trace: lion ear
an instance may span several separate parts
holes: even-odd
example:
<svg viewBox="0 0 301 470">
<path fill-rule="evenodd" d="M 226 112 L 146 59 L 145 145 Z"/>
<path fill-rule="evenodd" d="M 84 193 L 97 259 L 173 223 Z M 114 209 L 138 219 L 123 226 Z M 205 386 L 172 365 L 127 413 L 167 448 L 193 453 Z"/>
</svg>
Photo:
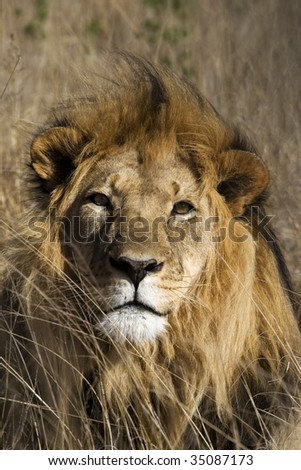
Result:
<svg viewBox="0 0 301 470">
<path fill-rule="evenodd" d="M 75 167 L 75 158 L 79 154 L 84 143 L 84 136 L 79 130 L 67 127 L 54 127 L 47 130 L 36 137 L 32 143 L 30 152 L 31 156 L 31 166 L 41 181 L 43 189 L 50 192 L 68 177 Z"/>
<path fill-rule="evenodd" d="M 219 154 L 217 163 L 218 169 L 218 182 L 217 191 L 224 197 L 234 216 L 242 215 L 244 211 L 245 207 L 255 202 L 257 198 L 261 195 L 266 188 L 269 182 L 269 173 L 262 160 L 255 154 L 247 151 L 235 150 L 230 150 Z"/>
</svg>

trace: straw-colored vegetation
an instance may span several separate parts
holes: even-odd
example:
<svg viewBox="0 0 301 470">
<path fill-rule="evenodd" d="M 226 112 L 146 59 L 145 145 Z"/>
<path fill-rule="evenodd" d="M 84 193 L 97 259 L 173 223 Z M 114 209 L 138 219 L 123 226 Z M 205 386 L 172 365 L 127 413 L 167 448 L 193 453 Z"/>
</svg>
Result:
<svg viewBox="0 0 301 470">
<path fill-rule="evenodd" d="M 301 175 L 300 142 L 301 93 L 300 34 L 301 8 L 298 2 L 278 0 L 213 0 L 102 0 L 72 1 L 46 0 L 4 1 L 0 3 L 1 66 L 0 71 L 0 184 L 0 206 L 1 210 L 0 247 L 4 249 L 0 263 L 7 266 L 6 245 L 13 239 L 19 239 L 20 227 L 16 221 L 31 207 L 35 195 L 26 179 L 31 137 L 43 123 L 53 105 L 75 95 L 89 73 L 99 68 L 104 74 L 102 50 L 118 48 L 130 51 L 146 57 L 187 78 L 196 85 L 226 119 L 239 125 L 252 141 L 270 169 L 271 179 L 268 213 L 274 216 L 273 224 L 279 236 L 291 274 L 296 304 L 300 303 L 301 274 L 299 261 L 301 253 L 300 236 Z M 136 351 L 114 370 L 114 379 L 104 391 L 105 378 L 100 384 L 84 374 L 80 354 L 87 355 L 87 347 L 100 374 L 108 365 L 86 316 L 79 321 L 72 309 L 70 331 L 61 329 L 57 333 L 57 351 L 51 351 L 50 341 L 54 317 L 48 317 L 47 324 L 38 339 L 32 334 L 30 341 L 37 341 L 35 361 L 41 365 L 48 361 L 46 349 L 50 352 L 52 368 L 45 372 L 47 393 L 54 396 L 34 396 L 37 377 L 20 375 L 9 360 L 9 353 L 5 351 L 5 366 L 15 381 L 8 381 L 9 386 L 22 381 L 26 393 L 22 399 L 28 399 L 32 429 L 23 431 L 37 436 L 35 446 L 45 446 L 42 435 L 49 425 L 55 429 L 59 421 L 61 428 L 48 446 L 65 448 L 92 447 L 96 441 L 102 446 L 149 447 L 182 447 L 181 439 L 160 428 L 161 422 L 156 420 L 165 411 L 153 409 L 142 392 L 147 385 L 138 371 Z M 298 356 L 291 355 L 290 346 L 298 354 L 298 339 L 289 313 L 276 324 L 264 300 L 258 298 L 262 313 L 266 308 L 267 332 L 259 321 L 253 333 L 267 338 L 267 350 L 259 349 L 273 373 L 289 374 L 291 383 L 279 384 L 278 393 L 290 395 L 286 406 L 293 409 L 300 407 L 300 397 L 294 387 L 298 370 Z M 50 294 L 52 287 L 55 300 L 59 284 L 48 280 L 43 269 L 37 278 L 38 264 L 32 273 L 25 267 L 34 262 L 36 245 L 29 256 L 14 267 L 23 276 L 32 275 L 32 285 L 28 281 L 22 292 L 21 305 L 36 290 L 35 302 L 27 309 L 34 318 L 35 308 L 41 308 L 43 322 L 54 304 Z M 102 407 L 101 395 L 106 396 L 105 403 L 118 404 L 117 414 L 106 408 L 101 409 L 102 420 L 109 424 L 113 414 L 114 425 L 106 426 L 105 435 L 97 436 L 66 391 L 70 385 L 74 386 L 85 382 L 93 417 L 98 415 L 92 398 L 96 394 L 98 403 Z M 124 411 L 118 373 L 131 369 L 141 386 L 139 400 L 149 415 L 151 426 L 135 427 L 135 420 L 128 410 Z M 211 421 L 209 398 L 207 417 L 199 416 L 190 426 L 196 445 L 206 448 L 219 446 L 211 437 L 210 431 L 225 419 L 221 403 L 217 421 Z M 286 446 L 286 436 L 277 430 L 277 436 L 269 435 L 269 426 L 262 420 L 262 430 L 251 431 L 253 448 L 256 432 L 265 437 L 258 439 L 258 446 L 276 447 L 280 445 Z M 231 437 L 227 436 L 227 426 L 219 431 L 222 444 L 244 449 L 243 438 L 239 433 L 239 426 L 233 425 Z M 31 445 L 29 439 L 22 440 L 23 429 L 17 423 L 30 423 L 23 409 L 15 418 L 16 436 L 7 446 Z M 57 325 L 63 325 L 66 307 L 78 290 L 71 284 L 60 299 L 65 304 L 57 313 Z M 164 367 L 160 373 L 151 361 L 143 366 L 150 369 L 143 372 L 151 382 L 153 373 L 158 383 L 166 380 Z M 71 336 L 72 343 L 68 351 L 79 351 L 79 358 L 68 359 L 64 341 Z M 117 422 L 121 415 L 123 429 L 131 429 L 126 438 L 119 439 Z M 178 401 L 175 409 L 183 421 L 188 408 L 179 407 L 181 397 L 173 398 Z M 74 378 L 74 383 L 56 382 L 56 374 Z M 147 352 L 154 358 L 158 351 L 151 348 L 140 354 L 145 359 Z M 275 291 L 280 311 L 286 300 Z M 272 350 L 279 359 L 279 368 L 272 366 Z M 93 316 L 95 305 L 91 305 L 87 300 L 87 308 Z M 42 415 L 44 420 L 42 432 L 37 423 Z M 288 447 L 299 445 L 295 435 Z M 15 399 L 13 393 L 8 392 L 6 398 L 10 401 Z M 29 346 L 27 360 L 35 356 Z M 29 253 L 26 242 L 20 252 Z M 67 405 L 60 409 L 58 397 Z M 199 438 L 195 422 L 202 428 Z M 78 435 L 67 432 L 71 430 L 80 429 Z M 281 376 L 271 375 L 271 383 Z M 256 275 L 262 278 L 267 275 L 262 271 Z M 275 334 L 275 343 L 271 340 L 272 330 Z M 115 359 L 123 354 L 117 349 Z M 260 377 L 264 382 L 264 365 Z M 83 299 L 78 299 L 81 312 Z M 278 339 L 284 349 L 278 349 Z M 181 376 L 181 366 L 175 376 Z M 80 418 L 82 427 L 75 425 Z M 18 291 L 19 281 L 13 287 Z M 258 382 L 258 391 L 264 392 Z"/>
<path fill-rule="evenodd" d="M 1 186 L 1 209 L 8 218 L 15 218 L 29 198 L 19 186 L 24 173 L 24 164 L 29 136 L 43 121 L 51 106 L 70 92 L 70 81 L 76 88 L 77 71 L 90 70 L 99 60 L 99 53 L 102 49 L 115 47 L 132 51 L 169 66 L 178 73 L 183 73 L 190 78 L 224 116 L 243 126 L 255 139 L 258 149 L 268 164 L 272 178 L 271 184 L 272 202 L 271 209 L 297 291 L 301 283 L 300 260 L 301 253 L 300 238 L 301 171 L 300 146 L 301 85 L 300 74 L 300 26 L 301 10 L 299 2 L 278 0 L 251 1 L 229 0 L 136 0 L 88 0 L 84 2 L 69 0 L 43 0 L 9 1 L 2 0 L 0 14 L 0 58 L 1 109 L 0 118 L 1 177 L 5 184 Z"/>
</svg>

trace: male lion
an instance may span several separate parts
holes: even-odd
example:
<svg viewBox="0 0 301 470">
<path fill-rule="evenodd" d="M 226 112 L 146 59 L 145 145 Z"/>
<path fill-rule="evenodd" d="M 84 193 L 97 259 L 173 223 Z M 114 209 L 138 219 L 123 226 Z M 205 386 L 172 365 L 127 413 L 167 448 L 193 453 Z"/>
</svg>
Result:
<svg viewBox="0 0 301 470">
<path fill-rule="evenodd" d="M 266 167 L 250 143 L 220 117 L 214 109 L 191 85 L 137 57 L 117 53 L 111 60 L 112 74 L 105 79 L 96 74 L 92 78 L 88 98 L 71 100 L 60 107 L 47 125 L 35 135 L 31 147 L 31 169 L 35 182 L 33 190 L 35 205 L 26 216 L 24 228 L 7 249 L 0 345 L 2 360 L 1 429 L 2 448 L 67 449 L 256 449 L 301 447 L 297 429 L 301 404 L 300 369 L 301 340 L 295 317 L 288 274 L 274 234 L 268 226 L 263 206 L 269 179 Z"/>
</svg>

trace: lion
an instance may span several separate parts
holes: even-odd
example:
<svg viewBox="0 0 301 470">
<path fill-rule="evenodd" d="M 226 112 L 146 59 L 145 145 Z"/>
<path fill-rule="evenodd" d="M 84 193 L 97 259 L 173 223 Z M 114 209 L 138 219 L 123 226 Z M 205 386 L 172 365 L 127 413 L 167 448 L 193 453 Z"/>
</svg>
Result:
<svg viewBox="0 0 301 470">
<path fill-rule="evenodd" d="M 6 250 L 0 340 L 2 362 L 1 381 L 1 446 L 5 449 L 267 449 L 301 448 L 300 421 L 301 392 L 300 379 L 301 343 L 288 271 L 265 209 L 269 179 L 267 167 L 249 140 L 231 123 L 227 123 L 207 100 L 186 80 L 131 54 L 113 53 L 104 76 L 97 72 L 86 80 L 85 94 L 68 100 L 57 108 L 43 128 L 38 130 L 31 143 L 29 169 L 33 204 Z"/>
</svg>

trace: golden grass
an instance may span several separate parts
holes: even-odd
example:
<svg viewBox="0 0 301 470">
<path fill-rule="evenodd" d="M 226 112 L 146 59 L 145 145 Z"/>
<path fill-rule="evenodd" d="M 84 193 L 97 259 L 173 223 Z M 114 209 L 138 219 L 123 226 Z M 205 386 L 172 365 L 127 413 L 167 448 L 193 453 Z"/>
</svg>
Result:
<svg viewBox="0 0 301 470">
<path fill-rule="evenodd" d="M 82 73 L 94 69 L 99 60 L 101 51 L 108 48 L 122 48 L 145 56 L 189 77 L 225 117 L 237 123 L 251 136 L 270 168 L 272 177 L 270 214 L 275 214 L 274 224 L 282 242 L 297 294 L 301 286 L 300 258 L 301 254 L 300 229 L 301 215 L 301 160 L 298 156 L 300 145 L 300 118 L 301 114 L 300 91 L 301 6 L 295 0 L 244 0 L 160 0 L 88 0 L 84 2 L 77 0 L 43 0 L 9 1 L 2 0 L 0 4 L 1 63 L 0 72 L 0 153 L 1 157 L 0 178 L 0 223 L 0 247 L 9 238 L 17 216 L 30 204 L 31 194 L 26 193 L 25 171 L 31 134 L 42 124 L 52 105 L 75 92 Z"/>
<path fill-rule="evenodd" d="M 0 79 L 0 149 L 1 215 L 11 222 L 27 203 L 28 197 L 21 184 L 23 177 L 30 135 L 43 121 L 51 106 L 74 91 L 80 73 L 96 67 L 101 49 L 116 47 L 132 51 L 169 66 L 178 73 L 186 74 L 225 117 L 241 125 L 254 138 L 272 173 L 272 205 L 269 211 L 276 216 L 274 222 L 283 244 L 296 289 L 300 291 L 301 273 L 299 261 L 301 254 L 300 231 L 301 215 L 301 160 L 298 156 L 300 145 L 301 85 L 300 36 L 301 7 L 297 1 L 267 0 L 262 1 L 220 0 L 115 0 L 89 0 L 85 2 L 70 0 L 13 0 L 9 2 L 2 0 L 0 12 L 1 56 Z M 2 243 L 7 234 L 5 230 L 0 233 Z"/>
</svg>

